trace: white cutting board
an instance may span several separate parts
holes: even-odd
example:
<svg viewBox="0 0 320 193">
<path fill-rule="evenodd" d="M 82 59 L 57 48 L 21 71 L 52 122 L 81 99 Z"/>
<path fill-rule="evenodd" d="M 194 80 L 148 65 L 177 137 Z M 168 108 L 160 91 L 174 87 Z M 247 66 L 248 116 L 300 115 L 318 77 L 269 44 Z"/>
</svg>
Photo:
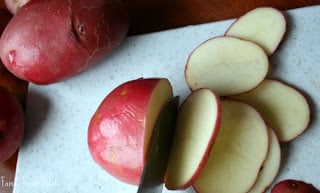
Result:
<svg viewBox="0 0 320 193">
<path fill-rule="evenodd" d="M 47 86 L 39 86 L 31 84 L 27 100 L 25 137 L 19 153 L 14 193 L 92 193 L 136 193 L 137 187 L 125 184 L 113 178 L 92 161 L 87 146 L 87 127 L 91 117 L 100 102 L 113 88 L 126 81 L 142 77 L 167 77 L 171 82 L 174 88 L 175 95 L 180 95 L 182 101 L 189 92 L 184 79 L 184 68 L 188 55 L 195 47 L 208 38 L 224 34 L 225 31 L 234 20 L 233 19 L 224 21 L 187 27 L 154 33 L 129 37 L 116 52 L 102 63 L 92 68 L 88 71 L 70 80 Z M 281 169 L 277 181 L 286 178 L 292 178 L 304 180 L 315 184 L 320 189 L 320 64 L 320 5 L 311 7 L 287 11 L 288 21 L 288 33 L 280 47 L 271 59 L 271 69 L 270 76 L 277 77 L 293 85 L 304 92 L 309 97 L 312 110 L 312 120 L 310 128 L 300 137 L 292 142 L 283 145 L 283 159 Z M 176 191 L 193 193 L 192 188 L 184 191 Z M 163 192 L 172 192 L 167 190 Z"/>
</svg>

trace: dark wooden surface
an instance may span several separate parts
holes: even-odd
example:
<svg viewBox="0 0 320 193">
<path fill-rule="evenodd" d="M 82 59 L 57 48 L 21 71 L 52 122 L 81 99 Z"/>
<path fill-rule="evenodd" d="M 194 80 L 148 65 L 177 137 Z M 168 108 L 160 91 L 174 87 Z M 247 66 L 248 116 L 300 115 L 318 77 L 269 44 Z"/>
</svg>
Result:
<svg viewBox="0 0 320 193">
<path fill-rule="evenodd" d="M 187 25 L 204 23 L 237 17 L 254 8 L 264 6 L 271 6 L 283 10 L 320 4 L 320 0 L 292 0 L 288 1 L 284 0 L 210 0 L 154 0 L 150 1 L 144 0 L 127 0 L 132 20 L 130 34 L 139 34 L 179 27 Z"/>
<path fill-rule="evenodd" d="M 237 17 L 254 8 L 264 6 L 271 6 L 282 10 L 286 10 L 301 7 L 316 5 L 320 5 L 320 0 L 292 0 L 288 1 L 282 0 L 237 0 L 239 1 L 231 0 L 158 0 L 127 0 L 129 11 L 131 18 L 131 25 L 129 35 L 142 34 L 190 25 L 200 24 L 210 22 L 233 18 Z M 25 105 L 28 87 L 27 83 L 14 77 L 0 64 L 0 85 L 6 87 L 14 93 L 15 93 L 23 106 Z M 12 193 L 17 159 L 17 153 L 8 160 L 3 163 L 0 163 L 0 193 Z M 0 7 L 3 6 L 3 1 L 0 1 Z"/>
</svg>

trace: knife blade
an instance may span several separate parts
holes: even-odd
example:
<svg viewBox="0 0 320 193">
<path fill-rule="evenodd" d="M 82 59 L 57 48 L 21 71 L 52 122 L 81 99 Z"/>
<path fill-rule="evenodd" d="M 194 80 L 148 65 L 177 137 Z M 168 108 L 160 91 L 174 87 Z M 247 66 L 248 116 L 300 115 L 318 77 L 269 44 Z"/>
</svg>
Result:
<svg viewBox="0 0 320 193">
<path fill-rule="evenodd" d="M 169 101 L 162 109 L 156 123 L 152 136 L 146 164 L 144 167 L 141 179 L 139 185 L 137 193 L 161 193 L 163 189 L 163 183 L 169 157 L 172 142 L 176 123 L 177 112 L 178 110 L 179 96 L 176 96 Z"/>
</svg>

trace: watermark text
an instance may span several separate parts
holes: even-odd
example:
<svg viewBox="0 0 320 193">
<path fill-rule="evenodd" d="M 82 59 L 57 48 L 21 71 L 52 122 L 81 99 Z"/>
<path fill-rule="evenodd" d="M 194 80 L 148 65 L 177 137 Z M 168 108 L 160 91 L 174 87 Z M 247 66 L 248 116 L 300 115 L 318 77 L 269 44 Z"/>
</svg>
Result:
<svg viewBox="0 0 320 193">
<path fill-rule="evenodd" d="M 0 176 L 0 188 L 13 188 L 14 184 L 15 183 L 19 183 L 19 186 L 29 189 L 37 188 L 38 189 L 47 189 L 57 188 L 61 185 L 56 178 L 51 178 L 47 176 L 38 177 L 34 179 L 32 178 L 23 177 L 18 180 L 17 182 L 13 182 L 12 179 L 10 179 L 5 176 Z"/>
</svg>

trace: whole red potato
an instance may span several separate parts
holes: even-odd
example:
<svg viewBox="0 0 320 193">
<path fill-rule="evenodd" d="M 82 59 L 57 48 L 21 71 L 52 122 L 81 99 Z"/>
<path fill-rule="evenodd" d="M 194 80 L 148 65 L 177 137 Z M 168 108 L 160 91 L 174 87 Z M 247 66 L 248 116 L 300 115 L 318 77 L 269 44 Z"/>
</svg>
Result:
<svg viewBox="0 0 320 193">
<path fill-rule="evenodd" d="M 11 20 L 4 31 L 0 40 L 0 56 L 2 61 L 9 71 L 21 79 L 38 84 L 49 84 L 67 79 L 87 69 L 88 67 L 101 61 L 120 45 L 127 33 L 129 25 L 129 19 L 125 4 L 120 0 L 57 0 L 32 0 L 20 8 Z"/>
<path fill-rule="evenodd" d="M 20 104 L 16 98 L 5 88 L 0 86 L 0 162 L 4 161 L 11 157 L 18 149 L 22 141 L 24 133 L 24 113 L 22 108 Z"/>
<path fill-rule="evenodd" d="M 271 193 L 320 193 L 320 192 L 317 188 L 313 186 L 313 184 L 308 183 L 301 180 L 289 179 L 287 179 L 279 182 L 272 188 Z"/>
</svg>

